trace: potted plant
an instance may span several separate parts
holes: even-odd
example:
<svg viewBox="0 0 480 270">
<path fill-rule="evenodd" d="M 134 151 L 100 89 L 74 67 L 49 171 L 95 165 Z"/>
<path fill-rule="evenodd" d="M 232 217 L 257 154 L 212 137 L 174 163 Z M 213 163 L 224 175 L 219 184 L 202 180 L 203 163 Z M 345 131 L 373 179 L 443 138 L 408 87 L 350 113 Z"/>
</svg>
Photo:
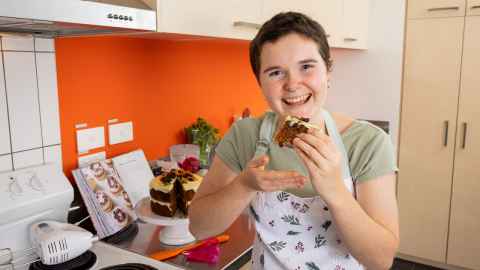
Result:
<svg viewBox="0 0 480 270">
<path fill-rule="evenodd" d="M 198 117 L 196 122 L 184 129 L 187 138 L 187 142 L 193 144 L 199 145 L 200 151 L 200 155 L 199 159 L 202 166 L 207 166 L 209 162 L 210 153 L 215 144 L 217 144 L 219 140 L 219 130 L 211 125 L 205 119 Z"/>
</svg>

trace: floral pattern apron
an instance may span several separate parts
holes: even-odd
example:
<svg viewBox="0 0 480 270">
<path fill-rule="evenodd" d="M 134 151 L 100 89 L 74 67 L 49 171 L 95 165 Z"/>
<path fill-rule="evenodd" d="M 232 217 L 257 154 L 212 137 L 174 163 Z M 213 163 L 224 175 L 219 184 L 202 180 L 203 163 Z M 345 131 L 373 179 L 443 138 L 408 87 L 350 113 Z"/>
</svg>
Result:
<svg viewBox="0 0 480 270">
<path fill-rule="evenodd" d="M 253 246 L 252 269 L 286 269 L 299 270 L 304 269 L 309 270 L 326 269 L 337 270 L 364 269 L 362 265 L 351 255 L 337 235 L 330 211 L 322 199 L 318 196 L 307 198 L 298 197 L 293 194 L 283 191 L 277 192 L 258 192 L 249 207 L 251 217 L 255 222 L 257 234 Z M 345 185 L 354 195 L 354 184 L 349 169 L 347 153 L 333 119 L 327 111 L 322 111 L 328 133 L 332 138 L 343 157 L 342 172 Z M 267 113 L 261 125 L 259 139 L 257 143 L 255 157 L 267 153 L 271 140 L 276 117 L 274 113 Z"/>
</svg>

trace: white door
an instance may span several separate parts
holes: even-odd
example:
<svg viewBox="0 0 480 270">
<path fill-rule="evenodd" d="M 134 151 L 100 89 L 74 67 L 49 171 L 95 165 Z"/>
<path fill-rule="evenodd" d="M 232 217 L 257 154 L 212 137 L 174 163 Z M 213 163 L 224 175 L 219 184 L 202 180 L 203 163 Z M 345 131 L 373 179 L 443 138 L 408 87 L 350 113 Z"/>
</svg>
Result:
<svg viewBox="0 0 480 270">
<path fill-rule="evenodd" d="M 21 52 L 5 51 L 4 56 L 5 76 L 10 126 L 12 145 L 12 151 L 14 152 L 26 150 L 43 146 L 42 144 L 39 104 L 35 63 L 35 57 L 33 52 Z"/>
<path fill-rule="evenodd" d="M 449 235 L 447 264 L 459 266 L 470 269 L 480 269 L 480 260 L 478 244 L 480 240 L 480 195 L 480 167 L 477 163 L 480 159 L 480 108 L 478 104 L 480 97 L 479 87 L 480 81 L 478 74 L 480 67 L 480 55 L 479 51 L 480 43 L 480 16 L 468 16 L 465 21 L 464 42 L 462 64 L 461 81 L 457 135 L 457 141 L 455 153 L 454 176 L 453 181 Z M 477 1 L 478 8 L 480 10 L 480 1 Z"/>
<path fill-rule="evenodd" d="M 343 8 L 343 0 L 300 0 L 296 1 L 286 0 L 264 0 L 263 16 L 264 22 L 280 12 L 293 11 L 303 13 L 320 23 L 325 30 L 329 40 L 330 46 L 334 47 L 337 41 L 341 28 Z"/>
<path fill-rule="evenodd" d="M 55 145 L 61 143 L 60 134 L 59 103 L 57 89 L 57 79 L 55 57 L 55 53 L 36 53 L 36 57 L 38 77 L 38 87 L 42 128 L 43 144 L 45 146 Z"/>
<path fill-rule="evenodd" d="M 261 6 L 261 2 L 256 0 L 225 0 L 221 1 L 215 0 L 194 1 L 184 0 L 158 0 L 158 20 L 158 31 L 163 32 L 218 37 L 245 39 L 252 39 L 257 31 L 257 27 L 260 22 Z"/>
<path fill-rule="evenodd" d="M 0 53 L 0 155 L 4 154 L 11 153 L 10 140 L 9 128 L 6 97 L 4 78 L 3 63 L 2 58 Z"/>
</svg>

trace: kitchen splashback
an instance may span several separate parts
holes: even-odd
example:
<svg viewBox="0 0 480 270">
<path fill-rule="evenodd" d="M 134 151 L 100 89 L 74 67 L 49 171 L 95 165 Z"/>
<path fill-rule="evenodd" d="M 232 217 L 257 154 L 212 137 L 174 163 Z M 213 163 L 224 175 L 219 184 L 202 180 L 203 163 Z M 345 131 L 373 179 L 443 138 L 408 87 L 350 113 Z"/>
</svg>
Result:
<svg viewBox="0 0 480 270">
<path fill-rule="evenodd" d="M 0 141 L 0 171 L 12 170 L 53 161 L 60 166 L 62 165 L 59 115 L 54 40 L 50 39 L 42 39 L 24 35 L 0 35 Z"/>
</svg>

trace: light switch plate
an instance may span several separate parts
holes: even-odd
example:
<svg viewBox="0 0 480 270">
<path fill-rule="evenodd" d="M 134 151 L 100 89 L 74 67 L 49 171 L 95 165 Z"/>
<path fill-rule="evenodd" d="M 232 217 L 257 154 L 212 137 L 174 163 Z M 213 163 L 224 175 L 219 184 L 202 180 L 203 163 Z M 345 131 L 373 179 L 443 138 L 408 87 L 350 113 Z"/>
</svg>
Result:
<svg viewBox="0 0 480 270">
<path fill-rule="evenodd" d="M 111 145 L 131 141 L 133 140 L 133 124 L 130 120 L 130 122 L 121 123 L 117 124 L 109 125 L 109 144 Z"/>
<path fill-rule="evenodd" d="M 82 167 L 93 161 L 104 160 L 106 159 L 106 153 L 107 152 L 103 151 L 101 152 L 100 152 L 92 154 L 79 157 L 78 158 L 78 166 L 81 167 Z"/>
<path fill-rule="evenodd" d="M 76 131 L 77 139 L 77 149 L 79 153 L 87 152 L 88 150 L 97 148 L 105 146 L 105 144 L 104 127 L 98 127 L 94 128 L 84 129 L 78 130 Z"/>
</svg>

